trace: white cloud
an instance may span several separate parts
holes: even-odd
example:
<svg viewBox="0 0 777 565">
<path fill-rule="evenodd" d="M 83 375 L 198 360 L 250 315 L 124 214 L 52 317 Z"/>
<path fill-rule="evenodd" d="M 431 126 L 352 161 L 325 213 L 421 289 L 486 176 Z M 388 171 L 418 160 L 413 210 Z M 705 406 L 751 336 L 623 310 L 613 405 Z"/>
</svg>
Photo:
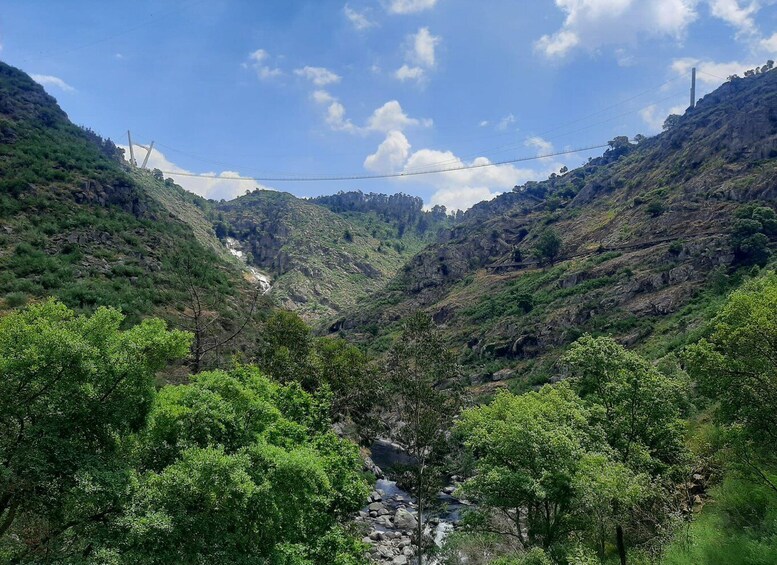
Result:
<svg viewBox="0 0 777 565">
<path fill-rule="evenodd" d="M 441 37 L 432 35 L 427 27 L 421 27 L 417 33 L 411 36 L 412 49 L 408 55 L 410 60 L 421 66 L 428 68 L 433 68 L 436 63 L 435 52 L 436 46 L 441 42 Z"/>
<path fill-rule="evenodd" d="M 417 126 L 421 126 L 428 127 L 432 125 L 432 119 L 418 119 L 409 117 L 404 111 L 397 100 L 391 100 L 375 110 L 367 121 L 366 129 L 371 131 L 388 132 L 393 130 L 402 131 L 408 127 Z"/>
<path fill-rule="evenodd" d="M 269 62 L 271 58 L 269 53 L 264 49 L 258 49 L 248 55 L 249 63 L 243 63 L 243 67 L 248 68 L 252 68 L 256 73 L 259 78 L 265 80 L 280 76 L 284 73 L 280 68 L 272 66 Z"/>
<path fill-rule="evenodd" d="M 192 174 L 192 172 L 180 167 L 171 161 L 161 152 L 154 148 L 148 159 L 147 169 L 158 169 L 164 171 L 166 177 L 172 177 L 176 182 L 187 190 L 204 197 L 216 200 L 224 199 L 229 200 L 241 195 L 247 190 L 252 190 L 256 188 L 274 190 L 251 180 L 229 180 L 243 175 L 235 171 L 209 172 L 201 173 L 206 176 L 191 177 L 176 173 Z M 137 162 L 141 163 L 146 155 L 146 149 L 136 144 L 132 145 Z M 129 158 L 128 146 L 120 145 L 119 147 L 125 150 L 125 156 Z"/>
<path fill-rule="evenodd" d="M 415 80 L 420 83 L 426 78 L 426 70 L 433 69 L 436 65 L 436 48 L 442 40 L 439 36 L 432 35 L 427 27 L 421 27 L 416 34 L 409 35 L 406 39 L 406 50 L 405 57 L 406 63 L 394 73 L 395 78 L 402 81 L 409 80 Z"/>
<path fill-rule="evenodd" d="M 543 156 L 553 152 L 553 144 L 539 136 L 533 136 L 525 139 L 524 145 L 528 147 L 533 147 L 537 149 L 537 156 Z"/>
<path fill-rule="evenodd" d="M 360 130 L 349 119 L 345 118 L 346 111 L 344 106 L 338 101 L 334 100 L 328 105 L 325 121 L 333 130 L 340 131 L 356 132 Z"/>
<path fill-rule="evenodd" d="M 425 72 L 423 68 L 415 66 L 410 66 L 405 64 L 394 72 L 394 77 L 401 81 L 410 80 L 419 80 L 423 79 Z"/>
<path fill-rule="evenodd" d="M 356 11 L 346 4 L 343 9 L 346 17 L 357 30 L 365 30 L 377 26 L 377 23 L 370 20 L 365 13 Z"/>
<path fill-rule="evenodd" d="M 388 12 L 394 14 L 409 14 L 419 12 L 433 8 L 436 4 L 438 0 L 387 0 L 385 5 Z"/>
<path fill-rule="evenodd" d="M 319 89 L 314 91 L 311 95 L 311 97 L 316 103 L 321 104 L 327 104 L 335 101 L 335 98 L 328 92 L 324 90 Z"/>
<path fill-rule="evenodd" d="M 503 131 L 509 126 L 515 123 L 515 116 L 511 113 L 503 117 L 497 124 L 495 129 Z"/>
<path fill-rule="evenodd" d="M 76 89 L 67 83 L 62 79 L 58 77 L 50 75 L 32 74 L 29 76 L 36 82 L 43 86 L 52 86 L 57 88 L 66 92 L 75 92 Z"/>
<path fill-rule="evenodd" d="M 398 130 L 389 131 L 385 139 L 379 146 L 375 153 L 370 155 L 365 159 L 364 164 L 365 169 L 373 172 L 382 174 L 395 172 L 400 170 L 408 158 L 411 145 L 403 133 Z"/>
<path fill-rule="evenodd" d="M 741 6 L 739 0 L 709 0 L 712 15 L 728 23 L 732 26 L 737 29 L 738 33 L 744 35 L 749 35 L 757 33 L 757 28 L 752 17 L 758 12 L 760 8 L 756 1 L 752 1 L 746 6 Z"/>
<path fill-rule="evenodd" d="M 592 51 L 607 44 L 634 44 L 640 35 L 659 36 L 667 36 L 678 39 L 682 38 L 686 29 L 697 17 L 696 6 L 699 0 L 555 0 L 556 6 L 566 14 L 562 27 L 554 33 L 543 35 L 535 44 L 535 48 L 541 53 L 550 58 L 563 57 L 576 47 L 581 47 Z"/>
<path fill-rule="evenodd" d="M 346 117 L 346 110 L 343 104 L 335 97 L 325 90 L 319 89 L 311 93 L 311 99 L 318 104 L 327 106 L 325 121 L 334 131 L 344 131 L 357 134 L 400 132 L 411 127 L 429 127 L 434 124 L 431 119 L 423 119 L 413 118 L 407 115 L 397 100 L 391 100 L 374 110 L 363 127 L 359 127 Z"/>
<path fill-rule="evenodd" d="M 539 180 L 558 170 L 562 164 L 555 162 L 544 163 L 539 169 L 522 169 L 510 164 L 487 166 L 492 162 L 483 156 L 470 161 L 463 160 L 450 151 L 443 151 L 426 148 L 410 153 L 411 146 L 404 134 L 398 131 L 390 131 L 375 153 L 365 159 L 364 165 L 367 170 L 378 173 L 395 173 L 402 172 L 406 174 L 395 179 L 399 182 L 411 180 L 432 187 L 434 192 L 427 206 L 443 205 L 450 210 L 467 209 L 477 202 L 492 199 L 503 191 L 529 180 Z M 425 170 L 441 170 L 442 172 L 426 175 L 406 175 L 409 173 Z"/>
<path fill-rule="evenodd" d="M 760 47 L 770 53 L 777 53 L 777 32 L 770 36 L 770 37 L 760 40 Z"/>
<path fill-rule="evenodd" d="M 484 127 L 488 126 L 490 122 L 487 120 L 483 120 L 479 123 L 479 127 Z"/>
<path fill-rule="evenodd" d="M 722 62 L 717 62 L 709 60 L 703 60 L 692 58 L 683 58 L 673 60 L 670 67 L 672 71 L 678 75 L 684 75 L 689 73 L 692 67 L 697 67 L 697 81 L 708 86 L 715 86 L 720 84 L 725 81 L 728 77 L 734 74 L 742 75 L 745 70 L 755 67 L 756 63 L 743 63 L 738 61 Z"/>
<path fill-rule="evenodd" d="M 293 71 L 297 75 L 303 77 L 309 80 L 316 86 L 324 86 L 340 82 L 341 77 L 333 72 L 323 67 L 306 66 Z"/>
<path fill-rule="evenodd" d="M 667 109 L 660 109 L 657 105 L 653 104 L 640 110 L 640 115 L 643 121 L 648 126 L 648 133 L 658 133 L 662 131 L 664 122 L 669 114 L 683 115 L 687 108 L 683 106 L 674 106 Z"/>
</svg>

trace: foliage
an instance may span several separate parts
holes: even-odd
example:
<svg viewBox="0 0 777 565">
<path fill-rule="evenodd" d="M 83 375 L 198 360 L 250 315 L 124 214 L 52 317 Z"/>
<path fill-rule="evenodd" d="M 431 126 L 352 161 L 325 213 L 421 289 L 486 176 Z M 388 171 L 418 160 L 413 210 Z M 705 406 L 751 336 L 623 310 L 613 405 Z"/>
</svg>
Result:
<svg viewBox="0 0 777 565">
<path fill-rule="evenodd" d="M 547 261 L 552 265 L 560 253 L 562 242 L 560 238 L 555 231 L 551 229 L 547 229 L 541 233 L 536 242 L 532 253 L 541 261 Z"/>
<path fill-rule="evenodd" d="M 32 552 L 43 550 L 53 536 L 115 514 L 128 469 L 124 456 L 130 434 L 141 430 L 154 399 L 154 376 L 169 360 L 182 357 L 188 349 L 189 336 L 179 331 L 167 332 L 163 321 L 150 319 L 126 331 L 121 331 L 122 315 L 116 310 L 100 308 L 91 316 L 77 316 L 60 303 L 49 301 L 7 316 L 0 321 L 0 457 L 3 463 L 0 479 L 0 535 L 11 527 Z"/>
<path fill-rule="evenodd" d="M 431 319 L 422 313 L 418 313 L 405 320 L 402 333 L 393 345 L 387 357 L 385 372 L 388 383 L 389 405 L 401 421 L 391 424 L 390 437 L 406 451 L 411 460 L 407 471 L 400 480 L 416 498 L 418 504 L 416 542 L 416 555 L 420 556 L 424 553 L 423 540 L 424 519 L 423 512 L 440 488 L 442 459 L 447 450 L 448 432 L 460 408 L 459 371 L 450 352 L 445 348 Z"/>
<path fill-rule="evenodd" d="M 357 434 L 362 438 L 367 438 L 375 432 L 374 404 L 380 388 L 379 381 L 370 360 L 360 349 L 340 338 L 314 337 L 310 329 L 297 314 L 277 309 L 268 319 L 265 325 L 259 349 L 258 365 L 276 379 L 283 382 L 298 382 L 306 391 L 325 389 L 331 392 L 331 415 L 333 419 L 351 421 L 356 424 Z"/>
<path fill-rule="evenodd" d="M 121 332 L 122 316 L 114 310 L 100 309 L 91 317 L 77 316 L 57 302 L 47 302 L 10 315 L 0 321 L 0 452 L 4 465 L 0 480 L 0 557 L 5 561 L 37 563 L 48 560 L 76 563 L 269 563 L 354 565 L 361 562 L 364 547 L 346 529 L 347 517 L 360 507 L 367 494 L 357 447 L 330 432 L 328 393 L 308 394 L 296 382 L 277 384 L 252 367 L 238 366 L 228 372 L 216 371 L 195 374 L 188 385 L 166 386 L 155 393 L 154 375 L 168 360 L 185 355 L 190 336 L 178 331 L 168 332 L 160 320 L 150 320 Z"/>
<path fill-rule="evenodd" d="M 748 205 L 740 208 L 737 212 L 731 235 L 731 241 L 736 257 L 737 263 L 745 265 L 758 265 L 762 267 L 767 263 L 771 254 L 768 243 L 777 236 L 777 215 L 772 208 L 755 205 Z"/>
<path fill-rule="evenodd" d="M 735 450 L 737 466 L 748 475 L 771 486 L 777 494 L 777 483 L 771 475 L 777 464 L 774 448 L 777 431 L 777 332 L 777 274 L 770 272 L 747 283 L 740 289 L 734 292 L 712 323 L 712 334 L 687 349 L 686 358 L 690 373 L 698 382 L 702 392 L 718 402 L 717 417 L 728 430 Z"/>
<path fill-rule="evenodd" d="M 679 418 L 679 404 L 684 391 L 682 383 L 661 373 L 646 360 L 622 347 L 609 337 L 596 338 L 586 335 L 575 342 L 564 359 L 570 370 L 575 388 L 583 399 L 604 410 L 596 414 L 606 432 L 608 443 L 618 454 L 621 461 L 637 471 L 657 475 L 665 472 L 674 465 L 681 464 L 685 455 L 682 443 L 682 423 Z"/>
<path fill-rule="evenodd" d="M 216 371 L 197 374 L 190 385 L 169 386 L 162 390 L 142 440 L 142 471 L 128 511 L 120 523 L 126 547 L 121 551 L 131 563 L 195 562 L 203 556 L 210 556 L 209 562 L 257 562 L 288 559 L 287 552 L 300 556 L 292 563 L 355 563 L 362 549 L 343 536 L 339 522 L 360 507 L 368 491 L 361 475 L 357 448 L 329 432 L 326 400 L 302 391 L 297 384 L 277 385 L 253 368 L 239 367 L 229 372 Z M 332 551 L 345 553 L 331 561 Z"/>
</svg>

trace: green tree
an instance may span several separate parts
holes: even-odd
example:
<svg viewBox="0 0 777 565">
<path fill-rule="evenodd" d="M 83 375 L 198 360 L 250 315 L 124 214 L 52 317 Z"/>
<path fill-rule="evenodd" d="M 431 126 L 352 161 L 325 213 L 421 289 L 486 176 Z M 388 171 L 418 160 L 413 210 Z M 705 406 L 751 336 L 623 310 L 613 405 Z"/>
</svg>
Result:
<svg viewBox="0 0 777 565">
<path fill-rule="evenodd" d="M 423 512 L 441 487 L 441 468 L 442 458 L 447 451 L 448 433 L 459 410 L 461 401 L 458 382 L 459 370 L 450 351 L 446 349 L 431 319 L 420 311 L 405 321 L 401 335 L 394 343 L 388 355 L 385 371 L 389 389 L 389 405 L 398 421 L 392 422 L 390 435 L 409 455 L 412 462 L 402 481 L 417 499 L 418 504 L 416 540 L 416 556 L 420 565 L 424 550 L 423 537 L 424 521 Z"/>
<path fill-rule="evenodd" d="M 0 320 L 0 498 L 0 536 L 12 531 L 24 547 L 22 553 L 34 560 L 44 554 L 63 537 L 72 536 L 98 523 L 107 522 L 119 512 L 129 470 L 127 451 L 131 433 L 141 430 L 153 401 L 155 374 L 171 360 L 185 357 L 191 336 L 181 331 L 167 331 L 162 320 L 150 319 L 126 331 L 120 329 L 124 317 L 117 310 L 100 308 L 92 316 L 78 316 L 59 302 L 49 301 L 9 315 Z"/>
<path fill-rule="evenodd" d="M 365 501 L 368 488 L 360 473 L 361 463 L 356 445 L 336 437 L 330 430 L 328 399 L 303 391 L 297 383 L 278 385 L 252 367 L 238 367 L 229 372 L 206 372 L 193 376 L 191 384 L 165 387 L 152 411 L 142 439 L 140 471 L 115 543 L 125 563 L 274 563 L 355 565 L 361 559 L 363 548 L 345 530 L 345 522 Z"/>
<path fill-rule="evenodd" d="M 600 407 L 587 407 L 567 383 L 563 383 L 519 396 L 501 392 L 490 405 L 466 410 L 457 426 L 466 447 L 476 457 L 477 473 L 465 483 L 464 492 L 478 503 L 479 510 L 467 516 L 468 525 L 474 530 L 495 533 L 514 539 L 520 549 L 526 550 L 535 547 L 558 551 L 558 546 L 566 541 L 571 533 L 588 534 L 603 557 L 605 531 L 617 517 L 616 508 L 625 508 L 645 494 L 645 479 L 614 459 L 615 454 L 609 447 L 595 413 L 601 411 Z"/>
<path fill-rule="evenodd" d="M 562 242 L 557 233 L 553 229 L 548 229 L 541 233 L 536 242 L 533 251 L 534 256 L 541 262 L 546 262 L 553 264 L 559 255 L 561 250 Z"/>
<path fill-rule="evenodd" d="M 748 205 L 740 208 L 737 212 L 731 235 L 731 243 L 734 250 L 736 261 L 741 264 L 765 266 L 771 255 L 769 241 L 777 235 L 777 215 L 772 208 L 755 205 Z"/>
<path fill-rule="evenodd" d="M 265 326 L 260 347 L 259 360 L 260 367 L 276 379 L 282 381 L 294 380 L 302 384 L 308 390 L 314 390 L 319 384 L 309 363 L 310 355 L 313 345 L 313 337 L 310 329 L 298 315 L 292 312 L 283 310 L 276 310 L 268 319 Z"/>
<path fill-rule="evenodd" d="M 702 392 L 717 401 L 717 418 L 728 432 L 738 460 L 736 466 L 748 476 L 762 482 L 777 492 L 777 457 L 774 447 L 777 442 L 777 274 L 770 272 L 749 282 L 733 294 L 713 321 L 709 337 L 688 348 L 685 357 L 689 372 L 699 383 Z"/>
<path fill-rule="evenodd" d="M 600 409 L 592 412 L 606 433 L 607 442 L 614 451 L 619 462 L 636 473 L 646 473 L 657 485 L 681 468 L 687 456 L 682 441 L 682 425 L 679 408 L 683 392 L 683 383 L 663 374 L 637 354 L 628 351 L 609 337 L 596 338 L 586 335 L 576 341 L 564 359 L 578 394 L 591 406 Z M 623 527 L 619 521 L 615 526 L 616 540 L 621 562 L 626 563 L 626 552 Z M 623 511 L 619 503 L 613 509 L 616 515 Z M 657 519 L 666 518 L 661 516 L 650 516 Z"/>
</svg>

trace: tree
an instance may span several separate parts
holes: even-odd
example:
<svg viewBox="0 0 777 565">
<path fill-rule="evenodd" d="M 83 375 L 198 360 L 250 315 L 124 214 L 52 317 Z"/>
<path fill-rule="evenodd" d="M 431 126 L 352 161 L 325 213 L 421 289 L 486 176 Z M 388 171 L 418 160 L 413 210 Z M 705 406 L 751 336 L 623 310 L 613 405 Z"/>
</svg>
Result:
<svg viewBox="0 0 777 565">
<path fill-rule="evenodd" d="M 718 402 L 716 416 L 731 437 L 731 444 L 739 458 L 737 466 L 741 471 L 777 492 L 777 482 L 769 469 L 777 468 L 777 455 L 774 450 L 777 436 L 777 276 L 773 271 L 749 282 L 733 294 L 711 324 L 711 335 L 687 349 L 685 357 L 689 372 L 698 381 L 701 391 Z"/>
<path fill-rule="evenodd" d="M 678 126 L 681 120 L 681 116 L 676 114 L 670 114 L 665 120 L 662 127 L 663 131 L 668 131 Z"/>
<path fill-rule="evenodd" d="M 547 261 L 552 265 L 560 253 L 562 242 L 560 238 L 553 229 L 547 229 L 541 233 L 536 242 L 533 251 L 534 256 L 538 258 L 538 260 L 542 262 Z"/>
<path fill-rule="evenodd" d="M 416 541 L 416 553 L 419 565 L 422 561 L 423 550 L 424 512 L 429 501 L 437 493 L 440 486 L 440 466 L 448 440 L 448 433 L 459 410 L 461 399 L 458 388 L 459 370 L 452 355 L 445 347 L 430 318 L 420 312 L 405 320 L 401 336 L 394 343 L 388 355 L 385 371 L 388 382 L 390 398 L 389 403 L 399 421 L 392 425 L 390 435 L 407 453 L 413 461 L 402 481 L 418 501 Z"/>
<path fill-rule="evenodd" d="M 182 281 L 188 289 L 190 298 L 189 307 L 182 312 L 182 316 L 189 321 L 188 329 L 194 336 L 191 347 L 191 359 L 190 364 L 192 372 L 196 374 L 203 368 L 206 356 L 212 352 L 218 352 L 220 348 L 236 339 L 246 328 L 253 318 L 260 295 L 259 287 L 254 288 L 249 308 L 237 326 L 227 330 L 220 326 L 221 321 L 218 306 L 222 295 L 209 296 L 205 289 L 208 287 L 207 280 L 210 275 L 207 266 L 194 264 L 186 255 L 182 260 L 182 267 L 185 274 Z"/>
<path fill-rule="evenodd" d="M 464 412 L 457 427 L 466 447 L 476 459 L 477 473 L 465 483 L 464 491 L 479 507 L 464 520 L 475 531 L 496 533 L 514 540 L 523 551 L 536 547 L 551 550 L 566 541 L 573 532 L 588 532 L 603 556 L 604 530 L 612 524 L 619 512 L 644 495 L 646 479 L 615 459 L 616 453 L 607 445 L 605 433 L 599 421 L 600 406 L 587 407 L 567 382 L 543 387 L 540 391 L 519 395 L 504 392 L 499 394 L 490 405 L 470 409 Z"/>
<path fill-rule="evenodd" d="M 572 381 L 581 398 L 600 411 L 593 412 L 606 433 L 607 442 L 617 455 L 617 460 L 635 473 L 644 473 L 655 479 L 669 475 L 685 461 L 685 451 L 682 441 L 682 424 L 679 411 L 680 399 L 683 393 L 682 383 L 661 373 L 647 361 L 636 354 L 626 350 L 612 339 L 605 337 L 596 338 L 586 335 L 577 340 L 565 356 L 564 361 L 570 371 Z M 626 562 L 626 551 L 622 523 L 616 523 L 615 530 L 617 544 L 622 564 Z"/>
<path fill-rule="evenodd" d="M 765 266 L 771 254 L 769 247 L 769 241 L 777 235 L 777 215 L 772 208 L 755 205 L 746 205 L 737 210 L 730 240 L 734 250 L 736 263 L 747 265 L 754 265 Z"/>
<path fill-rule="evenodd" d="M 276 379 L 283 382 L 295 381 L 303 385 L 305 389 L 311 391 L 316 389 L 320 384 L 310 363 L 310 355 L 313 345 L 313 339 L 310 328 L 305 323 L 297 314 L 284 310 L 276 310 L 270 315 L 265 324 L 259 354 L 259 366 Z"/>
<path fill-rule="evenodd" d="M 344 532 L 344 522 L 365 502 L 369 487 L 361 474 L 361 463 L 356 445 L 336 437 L 330 430 L 329 408 L 326 396 L 307 393 L 296 383 L 277 385 L 252 367 L 238 367 L 228 372 L 215 371 L 196 374 L 190 384 L 164 387 L 150 415 L 148 425 L 141 437 L 141 469 L 113 544 L 126 563 L 247 563 L 272 563 L 357 565 L 364 549 Z"/>
<path fill-rule="evenodd" d="M 162 320 L 150 319 L 128 330 L 120 330 L 124 318 L 117 310 L 100 308 L 92 316 L 78 316 L 59 302 L 49 301 L 8 315 L 0 320 L 0 485 L 0 537 L 11 530 L 24 547 L 21 553 L 34 560 L 62 538 L 108 521 L 119 513 L 130 467 L 126 455 L 126 446 L 132 434 L 142 429 L 154 398 L 155 373 L 165 367 L 170 360 L 184 358 L 191 336 L 181 331 L 167 331 Z"/>
</svg>

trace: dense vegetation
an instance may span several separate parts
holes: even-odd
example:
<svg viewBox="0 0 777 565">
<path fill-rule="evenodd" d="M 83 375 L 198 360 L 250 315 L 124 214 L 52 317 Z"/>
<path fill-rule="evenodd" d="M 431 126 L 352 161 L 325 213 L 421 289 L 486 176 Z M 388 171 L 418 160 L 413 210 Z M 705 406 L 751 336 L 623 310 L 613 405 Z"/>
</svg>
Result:
<svg viewBox="0 0 777 565">
<path fill-rule="evenodd" d="M 296 383 L 280 385 L 250 366 L 196 374 L 188 384 L 154 389 L 154 373 L 187 352 L 190 336 L 179 331 L 167 331 L 162 321 L 150 319 L 126 331 L 121 331 L 122 317 L 116 310 L 101 309 L 91 316 L 78 316 L 61 304 L 50 301 L 10 315 L 0 320 L 0 430 L 0 458 L 4 464 L 0 482 L 0 560 L 18 563 L 62 562 L 77 563 L 359 563 L 362 546 L 344 531 L 343 521 L 361 505 L 367 490 L 356 447 L 330 432 L 328 395 L 307 393 Z"/>
<path fill-rule="evenodd" d="M 777 564 L 777 275 L 773 270 L 777 219 L 773 201 L 775 72 L 732 81 L 654 139 L 615 138 L 604 156 L 575 171 L 522 187 L 454 219 L 438 208 L 424 213 L 419 199 L 354 192 L 304 202 L 282 192 L 254 191 L 232 202 L 213 203 L 188 193 L 158 173 L 128 169 L 112 143 L 70 124 L 51 98 L 19 71 L 0 64 L 0 437 L 0 561 L 11 563 L 239 563 L 263 565 L 355 565 L 368 560 L 368 546 L 384 534 L 359 529 L 359 510 L 375 498 L 362 459 L 374 437 L 390 438 L 408 458 L 392 475 L 417 499 L 417 518 L 405 512 L 416 556 L 436 552 L 440 564 L 563 565 L 583 564 L 768 565 Z M 319 337 L 297 313 L 270 308 L 221 242 L 227 237 L 239 238 L 251 263 L 274 274 L 278 298 L 306 315 L 336 312 L 398 277 L 334 327 L 365 342 L 365 348 L 335 336 Z M 425 530 L 443 487 L 473 503 L 443 548 L 436 547 Z"/>
</svg>

